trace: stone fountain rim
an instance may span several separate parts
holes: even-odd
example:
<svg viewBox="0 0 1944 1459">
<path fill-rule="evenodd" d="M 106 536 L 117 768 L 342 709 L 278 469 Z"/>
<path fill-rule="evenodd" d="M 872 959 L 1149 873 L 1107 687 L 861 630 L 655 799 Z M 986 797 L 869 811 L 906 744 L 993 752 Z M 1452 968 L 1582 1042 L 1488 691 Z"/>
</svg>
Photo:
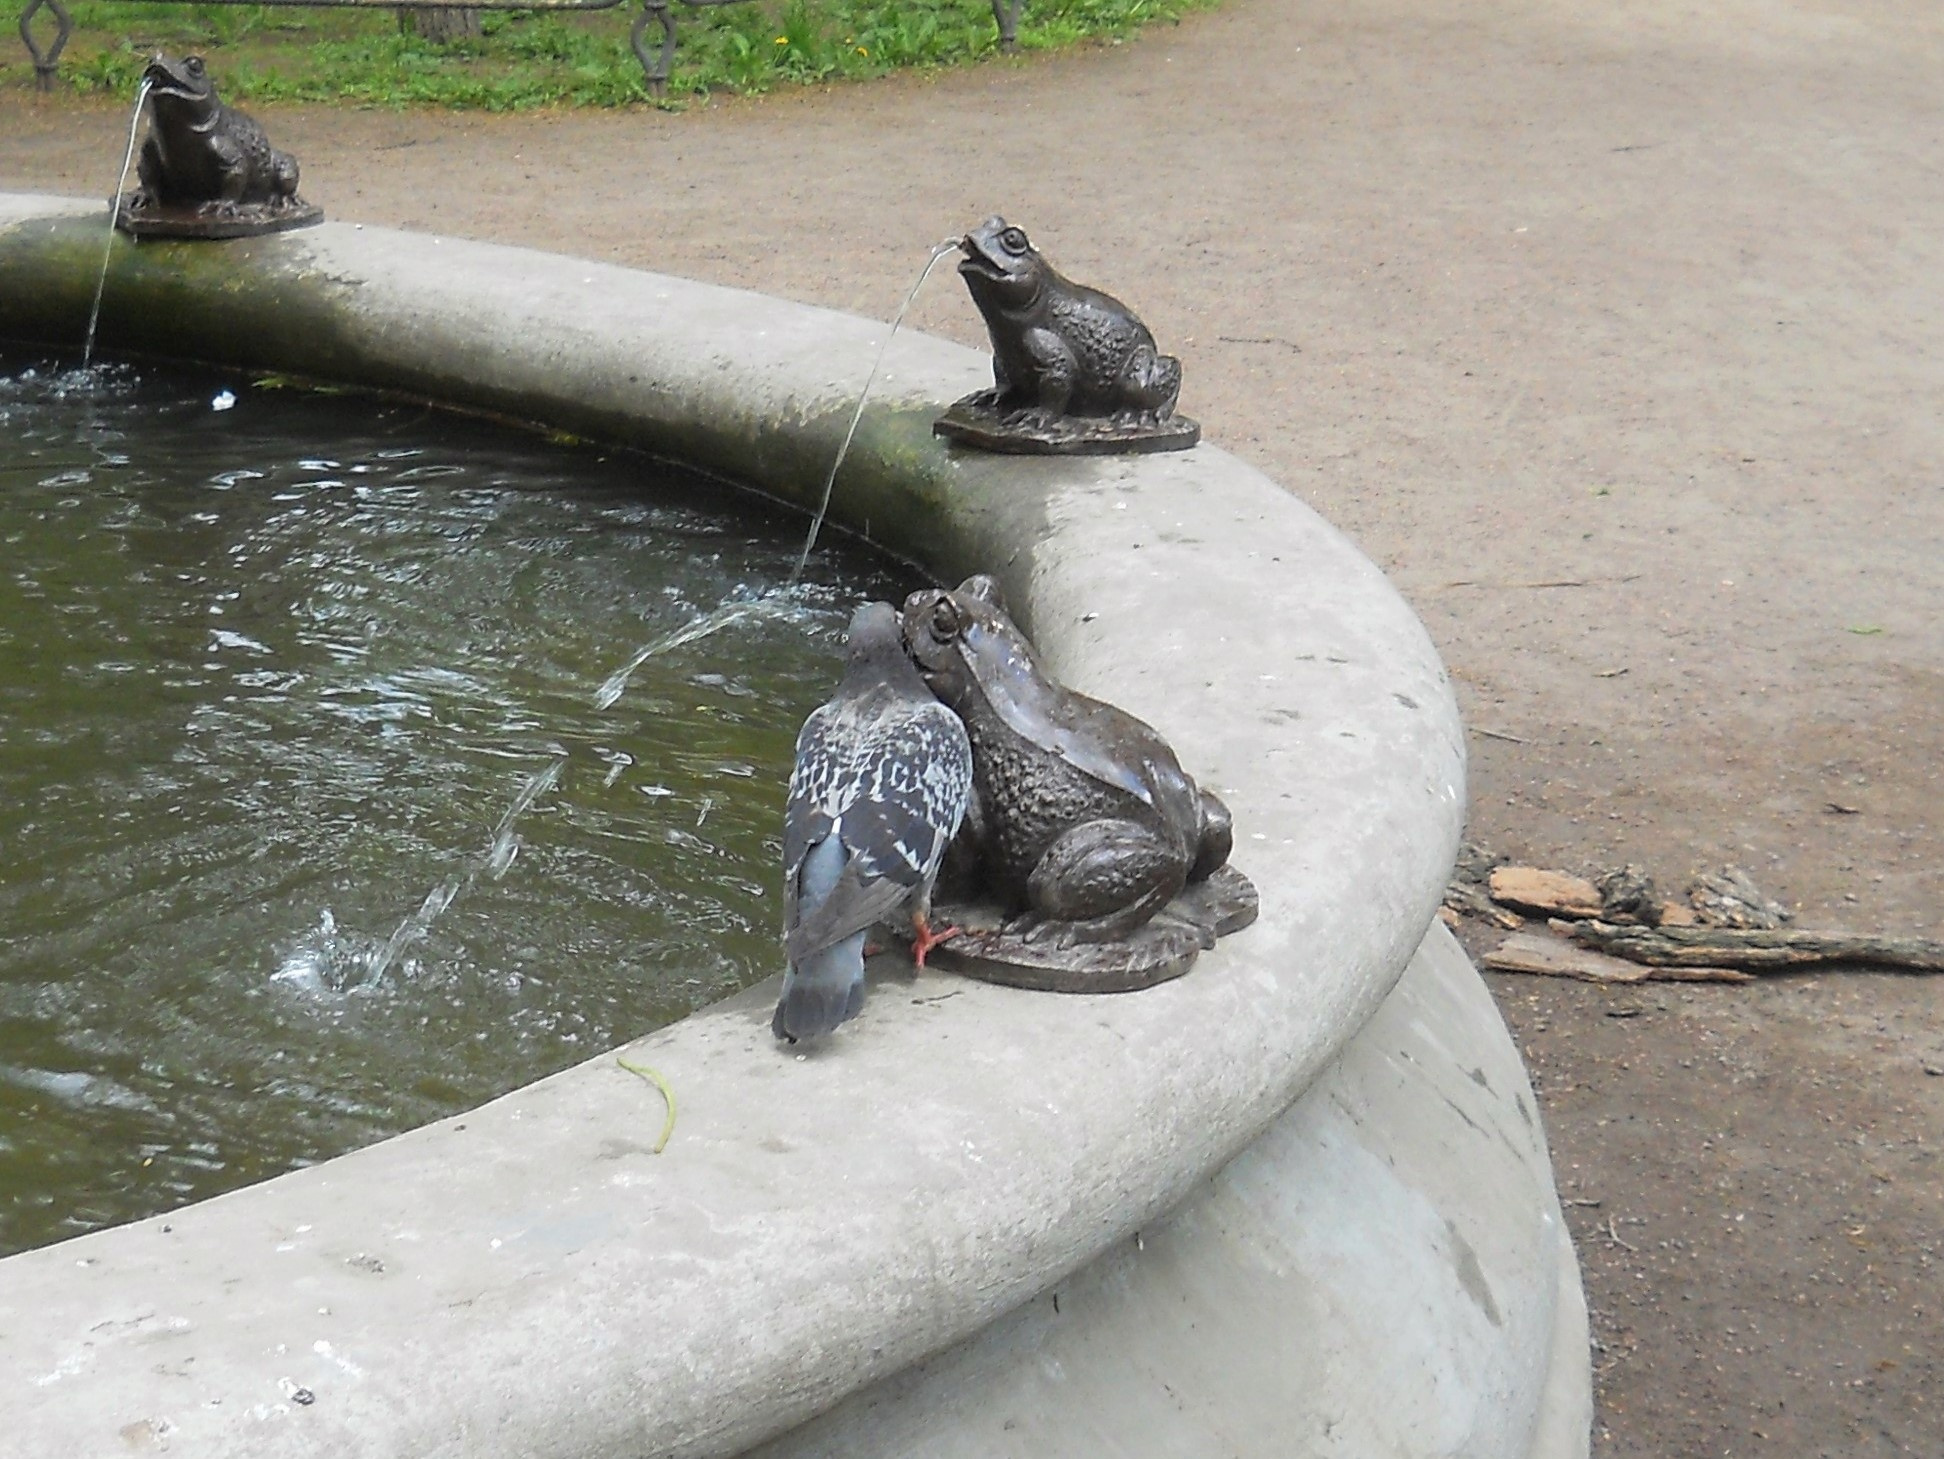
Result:
<svg viewBox="0 0 1944 1459">
<path fill-rule="evenodd" d="M 732 1455 L 970 1334 L 1156 1219 L 1264 1130 L 1365 1023 L 1417 949 L 1438 903 L 1463 816 L 1463 743 L 1449 681 L 1420 623 L 1372 565 L 1290 494 L 1226 452 L 1058 461 L 955 454 L 929 435 L 935 410 L 987 380 L 985 357 L 924 335 L 897 342 L 832 506 L 833 517 L 941 574 L 994 570 L 1056 673 L 1155 722 L 1237 812 L 1238 861 L 1263 891 L 1263 917 L 1178 982 L 1140 994 L 1065 999 L 943 978 L 878 986 L 865 1017 L 806 1058 L 779 1051 L 767 1033 L 768 988 L 725 1001 L 628 1047 L 671 1079 L 683 1108 L 667 1153 L 646 1150 L 662 1113 L 650 1090 L 606 1056 L 366 1150 L 201 1204 L 0 1262 L 0 1301 L 26 1318 L 0 1333 L 0 1379 L 16 1439 L 34 1452 L 102 1452 L 142 1424 L 196 1454 Z M 359 381 L 660 451 L 799 503 L 815 494 L 883 325 L 756 294 L 492 245 L 332 224 L 232 244 L 117 244 L 101 323 L 104 346 Z M 78 339 L 99 257 L 100 204 L 0 193 L 0 339 Z"/>
</svg>

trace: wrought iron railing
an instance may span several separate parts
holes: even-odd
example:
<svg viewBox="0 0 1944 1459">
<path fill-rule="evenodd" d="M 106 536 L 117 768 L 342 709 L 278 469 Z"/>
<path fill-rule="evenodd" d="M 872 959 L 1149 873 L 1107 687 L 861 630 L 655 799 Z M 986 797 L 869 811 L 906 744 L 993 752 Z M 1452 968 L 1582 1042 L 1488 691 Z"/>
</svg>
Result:
<svg viewBox="0 0 1944 1459">
<path fill-rule="evenodd" d="M 677 47 L 675 4 L 698 9 L 743 2 L 747 0 L 645 0 L 630 29 L 630 46 L 640 63 L 652 96 L 663 97 Z M 297 6 L 312 8 L 409 9 L 459 8 L 534 11 L 601 11 L 627 4 L 630 0 L 469 0 L 456 8 L 450 0 L 198 0 L 198 3 Z M 61 0 L 28 0 L 20 17 L 19 32 L 33 62 L 37 86 L 44 91 L 51 89 L 57 76 L 59 59 L 74 30 L 72 17 Z M 1004 51 L 1014 50 L 1021 0 L 989 0 Z M 32 21 L 44 7 L 52 14 L 57 32 L 44 52 L 33 34 Z M 643 40 L 650 24 L 658 25 L 662 35 L 658 49 L 652 52 Z"/>
</svg>

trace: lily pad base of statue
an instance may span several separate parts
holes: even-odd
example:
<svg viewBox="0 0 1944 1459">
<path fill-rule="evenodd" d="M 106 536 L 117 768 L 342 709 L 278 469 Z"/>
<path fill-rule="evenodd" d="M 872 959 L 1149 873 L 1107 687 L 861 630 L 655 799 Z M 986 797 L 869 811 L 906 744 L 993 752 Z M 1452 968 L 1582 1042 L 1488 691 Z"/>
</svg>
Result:
<svg viewBox="0 0 1944 1459">
<path fill-rule="evenodd" d="M 125 192 L 117 199 L 115 227 L 139 240 L 156 238 L 216 240 L 255 236 L 320 224 L 324 219 L 322 207 L 296 199 L 284 204 L 242 204 L 229 211 L 205 211 L 197 207 L 166 207 L 152 204 L 142 192 Z"/>
<path fill-rule="evenodd" d="M 982 399 L 991 392 L 979 392 L 955 402 L 934 424 L 934 433 L 956 443 L 994 453 L 1049 455 L 1097 455 L 1151 453 L 1191 449 L 1199 442 L 1200 428 L 1196 421 L 1176 414 L 1154 423 L 1120 423 L 1109 417 L 1065 416 L 1047 422 L 1019 418 L 1019 413 L 1002 411 Z"/>
<path fill-rule="evenodd" d="M 990 982 L 1035 990 L 1074 993 L 1133 992 L 1186 974 L 1200 953 L 1214 946 L 1217 938 L 1245 928 L 1257 918 L 1258 894 L 1246 875 L 1226 865 L 1204 881 L 1185 888 L 1152 919 L 1123 940 L 1066 947 L 1032 941 L 1000 931 L 1002 916 L 991 905 L 934 903 L 931 920 L 935 926 L 959 926 L 960 935 L 936 947 L 928 960 L 942 969 Z"/>
</svg>

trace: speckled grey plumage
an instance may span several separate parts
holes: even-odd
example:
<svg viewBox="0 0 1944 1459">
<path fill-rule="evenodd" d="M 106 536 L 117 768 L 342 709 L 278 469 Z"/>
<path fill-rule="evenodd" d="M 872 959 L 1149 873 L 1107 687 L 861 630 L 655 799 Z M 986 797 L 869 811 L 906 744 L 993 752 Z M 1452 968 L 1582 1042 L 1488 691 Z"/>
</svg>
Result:
<svg viewBox="0 0 1944 1459">
<path fill-rule="evenodd" d="M 789 964 L 772 1026 L 777 1037 L 792 1041 L 823 1036 L 859 1011 L 863 999 L 863 935 L 873 924 L 900 916 L 923 919 L 942 858 L 965 813 L 972 782 L 971 746 L 960 718 L 935 698 L 904 652 L 897 614 L 889 603 L 870 603 L 857 610 L 850 625 L 845 673 L 835 697 L 809 715 L 798 737 L 785 817 L 785 949 Z"/>
</svg>

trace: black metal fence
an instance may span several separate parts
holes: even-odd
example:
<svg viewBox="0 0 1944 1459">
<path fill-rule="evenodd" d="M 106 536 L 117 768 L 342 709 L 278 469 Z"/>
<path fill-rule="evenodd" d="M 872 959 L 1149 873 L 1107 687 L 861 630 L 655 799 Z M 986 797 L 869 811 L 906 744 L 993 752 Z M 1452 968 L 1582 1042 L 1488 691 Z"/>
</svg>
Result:
<svg viewBox="0 0 1944 1459">
<path fill-rule="evenodd" d="M 674 4 L 696 9 L 739 3 L 747 0 L 645 0 L 630 29 L 630 46 L 642 67 L 652 96 L 664 96 L 677 45 Z M 454 6 L 450 0 L 197 0 L 197 3 L 398 10 L 459 8 L 531 11 L 603 11 L 628 4 L 630 0 L 465 0 L 464 6 Z M 61 0 L 27 0 L 19 21 L 19 32 L 32 60 L 39 89 L 51 89 L 57 76 L 59 58 L 73 32 L 73 19 Z M 1022 0 L 989 0 L 998 29 L 1002 49 L 1013 50 L 1016 40 L 1018 15 Z M 43 7 L 51 13 L 57 32 L 44 52 L 33 34 L 32 23 Z M 658 25 L 662 37 L 654 52 L 643 41 L 649 25 Z"/>
</svg>

